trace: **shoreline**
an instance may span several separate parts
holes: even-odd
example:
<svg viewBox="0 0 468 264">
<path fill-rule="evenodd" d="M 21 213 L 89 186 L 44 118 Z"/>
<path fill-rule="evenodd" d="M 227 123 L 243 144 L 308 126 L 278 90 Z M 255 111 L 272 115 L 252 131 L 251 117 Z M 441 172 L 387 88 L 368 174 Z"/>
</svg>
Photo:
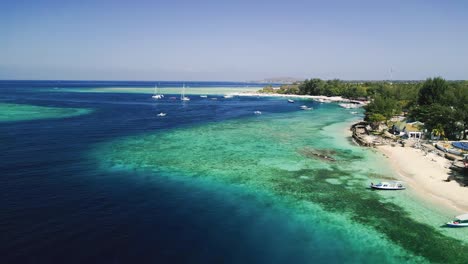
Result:
<svg viewBox="0 0 468 264">
<path fill-rule="evenodd" d="M 285 94 L 269 93 L 247 92 L 243 92 L 239 93 L 230 93 L 229 95 L 235 96 L 256 97 L 276 97 L 291 98 L 306 99 L 310 99 L 318 101 L 324 103 L 332 103 L 332 102 L 336 103 L 340 102 L 344 103 L 348 103 L 352 102 L 361 104 L 365 104 L 368 102 L 363 101 L 353 100 L 341 97 L 342 96 L 333 96 L 329 97 L 327 96 L 305 95 Z"/>
<path fill-rule="evenodd" d="M 468 188 L 460 186 L 456 181 L 446 181 L 450 176 L 450 161 L 433 153 L 426 154 L 421 150 L 409 147 L 405 147 L 384 145 L 376 147 L 377 151 L 383 154 L 387 157 L 388 161 L 397 174 L 416 195 L 421 199 L 443 207 L 449 209 L 454 210 L 461 214 L 468 212 Z"/>
</svg>

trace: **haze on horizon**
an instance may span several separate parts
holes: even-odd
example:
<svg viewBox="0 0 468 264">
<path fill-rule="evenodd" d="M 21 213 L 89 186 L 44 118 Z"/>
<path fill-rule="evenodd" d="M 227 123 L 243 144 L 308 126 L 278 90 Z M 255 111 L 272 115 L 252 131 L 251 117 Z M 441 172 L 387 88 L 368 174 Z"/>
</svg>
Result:
<svg viewBox="0 0 468 264">
<path fill-rule="evenodd" d="M 0 79 L 122 80 L 220 80 L 243 81 L 285 76 L 300 78 L 316 77 L 325 79 L 366 80 L 388 79 L 393 68 L 393 79 L 423 79 L 434 76 L 441 76 L 447 79 L 467 79 L 468 59 L 468 3 L 463 1 L 370 1 L 247 1 L 243 0 L 226 2 L 210 0 L 190 1 L 127 1 L 93 0 L 71 1 L 40 0 L 36 1 L 1 1 L 0 6 Z"/>
</svg>

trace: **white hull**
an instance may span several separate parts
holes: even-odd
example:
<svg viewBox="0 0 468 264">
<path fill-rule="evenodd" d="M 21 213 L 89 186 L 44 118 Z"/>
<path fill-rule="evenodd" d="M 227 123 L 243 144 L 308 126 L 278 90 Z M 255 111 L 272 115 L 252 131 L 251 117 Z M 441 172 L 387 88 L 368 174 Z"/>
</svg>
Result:
<svg viewBox="0 0 468 264">
<path fill-rule="evenodd" d="M 383 190 L 403 190 L 407 188 L 403 187 L 384 187 L 372 185 L 370 187 L 374 189 Z"/>
<path fill-rule="evenodd" d="M 402 190 L 407 189 L 399 182 L 380 182 L 382 183 L 375 184 L 371 183 L 370 188 L 380 190 Z"/>
<path fill-rule="evenodd" d="M 468 227 L 468 223 L 460 223 L 456 224 L 453 222 L 448 222 L 446 225 L 450 227 Z"/>
</svg>

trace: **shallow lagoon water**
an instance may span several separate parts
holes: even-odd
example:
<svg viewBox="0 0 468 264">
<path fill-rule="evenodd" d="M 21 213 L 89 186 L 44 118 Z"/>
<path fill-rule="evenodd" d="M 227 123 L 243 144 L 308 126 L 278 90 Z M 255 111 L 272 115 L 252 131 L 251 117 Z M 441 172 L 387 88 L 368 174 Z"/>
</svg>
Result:
<svg viewBox="0 0 468 264">
<path fill-rule="evenodd" d="M 424 207 L 409 214 L 408 207 L 421 208 L 412 197 L 393 197 L 364 189 L 370 181 L 382 176 L 392 177 L 382 158 L 370 151 L 354 146 L 343 134 L 348 122 L 354 118 L 349 112 L 334 105 L 320 105 L 305 101 L 315 107 L 313 111 L 300 111 L 297 104 L 289 104 L 280 99 L 248 98 L 220 99 L 216 101 L 195 98 L 187 104 L 168 100 L 155 102 L 143 94 L 50 92 L 31 89 L 19 91 L 13 89 L 2 92 L 2 99 L 17 103 L 44 106 L 94 109 L 90 114 L 62 119 L 11 121 L 7 126 L 1 126 L 1 164 L 4 168 L 0 186 L 4 199 L 0 230 L 0 260 L 4 263 L 160 262 L 259 263 L 381 262 L 386 263 L 417 262 L 466 263 L 466 245 L 433 223 L 440 222 L 440 216 L 426 218 L 431 224 L 421 224 L 417 219 L 419 212 L 426 214 L 431 210 Z M 324 160 L 315 155 L 317 151 L 333 157 L 335 162 Z M 169 113 L 164 119 L 156 116 L 160 110 Z M 263 111 L 259 117 L 252 113 L 257 110 Z"/>
<path fill-rule="evenodd" d="M 16 104 L 4 103 L 0 103 L 0 122 L 9 122 L 29 120 L 40 119 L 56 118 L 60 118 L 71 117 L 90 113 L 92 111 L 88 109 L 72 108 L 63 108 L 49 107 L 29 105 Z"/>
<path fill-rule="evenodd" d="M 95 155 L 104 160 L 104 165 L 113 168 L 134 170 L 142 169 L 162 173 L 176 173 L 195 180 L 204 179 L 230 185 L 239 186 L 253 193 L 260 191 L 270 193 L 277 201 L 286 202 L 290 208 L 295 208 L 300 215 L 308 215 L 313 228 L 325 228 L 315 225 L 317 221 L 326 223 L 329 214 L 334 215 L 333 225 L 325 226 L 348 238 L 358 236 L 365 233 L 369 236 L 363 246 L 361 237 L 348 244 L 348 255 L 357 256 L 362 262 L 370 252 L 377 250 L 380 259 L 390 262 L 408 261 L 413 260 L 417 262 L 422 259 L 409 257 L 412 254 L 425 257 L 430 261 L 437 261 L 447 260 L 453 263 L 468 256 L 458 248 L 462 243 L 442 235 L 434 227 L 417 222 L 401 205 L 390 202 L 378 194 L 366 189 L 370 178 L 376 175 L 388 176 L 389 171 L 382 171 L 382 167 L 371 161 L 376 158 L 372 152 L 352 145 L 348 141 L 338 139 L 333 133 L 329 133 L 328 127 L 338 123 L 349 122 L 345 111 L 335 106 L 329 106 L 310 112 L 299 112 L 252 117 L 204 125 L 162 133 L 157 133 L 128 138 L 112 142 L 100 147 Z M 308 154 L 304 150 L 315 152 L 328 153 L 335 161 L 324 160 Z M 317 220 L 317 212 L 306 207 L 303 203 L 315 205 L 323 210 Z M 406 249 L 406 255 L 398 251 L 400 247 Z M 428 241 L 421 241 L 420 237 L 425 237 Z M 376 261 L 368 258 L 369 262 Z"/>
</svg>

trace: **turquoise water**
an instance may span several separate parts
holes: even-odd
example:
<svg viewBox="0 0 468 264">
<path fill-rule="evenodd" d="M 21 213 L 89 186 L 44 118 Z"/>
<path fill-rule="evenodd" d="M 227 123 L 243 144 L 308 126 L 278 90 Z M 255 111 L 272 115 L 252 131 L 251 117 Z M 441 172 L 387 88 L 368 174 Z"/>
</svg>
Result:
<svg viewBox="0 0 468 264">
<path fill-rule="evenodd" d="M 409 190 L 402 192 L 374 192 L 367 189 L 368 182 L 397 177 L 381 154 L 354 145 L 347 136 L 349 123 L 359 117 L 333 104 L 319 104 L 305 100 L 290 104 L 284 99 L 258 98 L 225 98 L 216 95 L 216 84 L 210 84 L 213 90 L 207 98 L 192 96 L 190 102 L 184 103 L 170 98 L 179 96 L 173 93 L 158 101 L 141 92 L 123 93 L 94 82 L 74 82 L 66 84 L 80 93 L 55 88 L 57 82 L 0 82 L 0 102 L 15 106 L 7 112 L 8 120 L 0 125 L 0 153 L 2 208 L 0 219 L 0 263 L 315 263 L 423 263 L 467 263 L 468 229 L 449 229 L 439 227 L 453 215 L 419 199 Z M 119 82 L 103 85 L 109 87 L 151 87 L 148 83 Z M 312 111 L 298 110 L 302 104 L 314 107 Z M 74 114 L 80 109 L 78 116 L 56 115 L 63 111 Z M 50 107 L 53 115 L 45 118 L 37 118 L 49 112 Z M 227 83 L 221 86 L 235 88 L 239 85 Z M 159 112 L 167 112 L 167 117 L 157 117 Z M 262 111 L 263 115 L 254 115 L 254 111 Z M 104 92 L 89 91 L 98 88 Z"/>
<path fill-rule="evenodd" d="M 252 200 L 258 200 L 287 213 L 290 224 L 302 230 L 301 235 L 311 241 L 287 246 L 317 253 L 316 260 L 330 259 L 335 261 L 396 263 L 401 262 L 463 262 L 468 259 L 467 246 L 446 234 L 434 223 L 426 224 L 418 222 L 405 208 L 403 201 L 381 194 L 365 189 L 372 179 L 393 178 L 393 174 L 378 155 L 369 150 L 355 146 L 344 134 L 347 126 L 354 118 L 349 112 L 334 105 L 327 105 L 313 111 L 301 111 L 279 114 L 265 113 L 261 115 L 182 128 L 169 131 L 148 133 L 134 137 L 126 137 L 100 145 L 94 152 L 94 156 L 101 161 L 104 169 L 154 172 L 155 177 L 162 173 L 170 180 L 184 180 L 196 186 L 230 186 L 249 194 L 250 199 L 240 199 L 238 203 L 247 204 Z M 268 225 L 264 219 L 252 219 L 252 225 Z M 408 204 L 412 206 L 412 196 L 408 196 Z M 427 212 L 427 208 L 420 211 Z M 332 157 L 327 159 L 322 156 Z"/>
<path fill-rule="evenodd" d="M 49 107 L 29 105 L 20 104 L 0 103 L 0 122 L 9 122 L 29 120 L 41 119 L 60 118 L 71 117 L 88 114 L 92 111 L 90 109 L 70 108 L 65 108 Z"/>
</svg>

